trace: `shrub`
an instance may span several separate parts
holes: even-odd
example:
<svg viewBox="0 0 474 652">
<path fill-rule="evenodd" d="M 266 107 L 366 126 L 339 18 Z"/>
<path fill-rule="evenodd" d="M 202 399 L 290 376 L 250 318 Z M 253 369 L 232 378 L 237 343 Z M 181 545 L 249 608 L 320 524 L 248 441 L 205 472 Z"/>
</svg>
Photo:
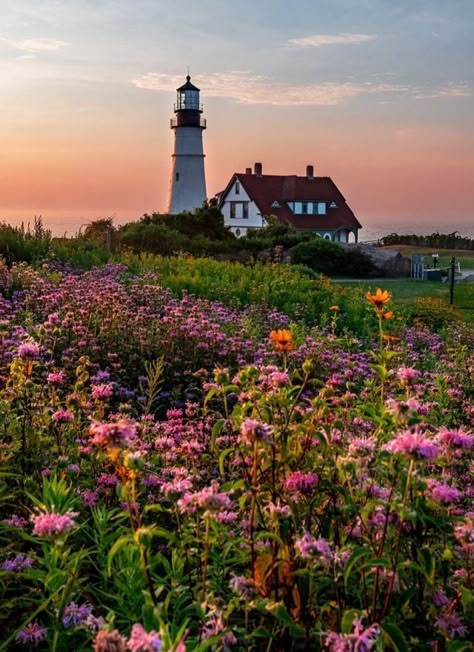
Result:
<svg viewBox="0 0 474 652">
<path fill-rule="evenodd" d="M 348 251 L 339 245 L 331 241 L 319 238 L 315 238 L 309 241 L 301 243 L 292 249 L 291 254 L 291 259 L 293 264 L 302 264 L 307 266 L 314 270 L 327 275 L 336 276 L 366 276 L 370 274 L 373 268 L 371 262 L 364 254 L 359 251 L 353 250 Z"/>
</svg>

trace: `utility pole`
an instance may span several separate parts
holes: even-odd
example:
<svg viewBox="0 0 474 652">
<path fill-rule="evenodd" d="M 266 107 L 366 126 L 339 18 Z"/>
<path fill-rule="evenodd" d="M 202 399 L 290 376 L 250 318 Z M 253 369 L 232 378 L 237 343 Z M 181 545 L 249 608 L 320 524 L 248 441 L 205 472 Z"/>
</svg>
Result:
<svg viewBox="0 0 474 652">
<path fill-rule="evenodd" d="M 450 269 L 449 279 L 450 285 L 450 305 L 453 305 L 454 301 L 454 291 L 455 269 L 455 258 L 453 257 L 451 258 Z"/>
</svg>

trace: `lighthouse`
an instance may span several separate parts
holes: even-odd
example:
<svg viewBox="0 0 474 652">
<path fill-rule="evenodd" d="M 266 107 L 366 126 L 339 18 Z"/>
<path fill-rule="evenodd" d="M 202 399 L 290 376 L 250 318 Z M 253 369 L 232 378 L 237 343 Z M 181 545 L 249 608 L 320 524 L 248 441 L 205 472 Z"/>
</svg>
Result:
<svg viewBox="0 0 474 652">
<path fill-rule="evenodd" d="M 177 99 L 174 109 L 175 116 L 171 120 L 171 128 L 174 132 L 174 152 L 172 156 L 172 169 L 168 213 L 175 214 L 184 211 L 191 211 L 202 206 L 207 197 L 206 192 L 203 143 L 202 135 L 207 123 L 202 116 L 202 106 L 200 102 L 200 89 L 191 83 L 189 74 L 186 78 L 186 83 L 177 89 Z"/>
</svg>

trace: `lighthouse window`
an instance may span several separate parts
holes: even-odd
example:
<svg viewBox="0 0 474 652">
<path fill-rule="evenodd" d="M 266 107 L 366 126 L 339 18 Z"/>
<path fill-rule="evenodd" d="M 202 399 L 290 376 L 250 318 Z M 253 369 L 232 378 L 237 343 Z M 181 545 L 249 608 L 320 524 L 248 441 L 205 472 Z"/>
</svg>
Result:
<svg viewBox="0 0 474 652">
<path fill-rule="evenodd" d="M 175 179 L 178 183 L 180 175 L 179 172 L 176 172 L 175 175 Z"/>
</svg>

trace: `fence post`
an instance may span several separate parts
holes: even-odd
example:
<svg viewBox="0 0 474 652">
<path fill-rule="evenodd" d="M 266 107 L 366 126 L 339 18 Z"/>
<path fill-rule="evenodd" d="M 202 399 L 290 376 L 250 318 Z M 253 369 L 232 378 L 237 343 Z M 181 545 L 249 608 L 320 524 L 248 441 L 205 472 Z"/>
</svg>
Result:
<svg viewBox="0 0 474 652">
<path fill-rule="evenodd" d="M 454 291 L 455 269 L 455 258 L 453 257 L 451 258 L 450 269 L 450 274 L 449 278 L 450 282 L 450 305 L 453 305 L 454 301 Z"/>
</svg>

